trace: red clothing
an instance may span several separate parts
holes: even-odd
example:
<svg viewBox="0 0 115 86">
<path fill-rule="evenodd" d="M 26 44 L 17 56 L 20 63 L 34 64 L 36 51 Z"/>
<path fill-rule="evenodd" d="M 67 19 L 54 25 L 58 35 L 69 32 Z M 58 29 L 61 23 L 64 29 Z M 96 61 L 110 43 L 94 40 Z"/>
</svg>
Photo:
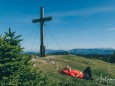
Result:
<svg viewBox="0 0 115 86">
<path fill-rule="evenodd" d="M 81 72 L 81 74 L 79 70 L 73 70 L 69 71 L 67 70 L 63 70 L 64 73 L 70 76 L 74 77 L 79 76 L 77 77 L 82 79 L 84 75 L 85 74 Z"/>
</svg>

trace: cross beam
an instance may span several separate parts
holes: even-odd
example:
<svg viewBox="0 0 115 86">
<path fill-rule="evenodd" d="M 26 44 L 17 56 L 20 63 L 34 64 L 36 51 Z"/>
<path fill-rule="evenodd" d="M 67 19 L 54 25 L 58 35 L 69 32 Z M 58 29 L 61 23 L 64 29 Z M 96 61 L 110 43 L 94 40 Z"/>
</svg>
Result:
<svg viewBox="0 0 115 86">
<path fill-rule="evenodd" d="M 47 21 L 53 20 L 52 19 L 52 17 L 48 17 L 44 18 L 44 8 L 42 6 L 40 9 L 40 17 L 41 18 L 32 20 L 32 23 L 35 23 L 40 22 L 40 57 L 45 57 L 45 52 L 44 39 L 44 22 Z"/>
</svg>

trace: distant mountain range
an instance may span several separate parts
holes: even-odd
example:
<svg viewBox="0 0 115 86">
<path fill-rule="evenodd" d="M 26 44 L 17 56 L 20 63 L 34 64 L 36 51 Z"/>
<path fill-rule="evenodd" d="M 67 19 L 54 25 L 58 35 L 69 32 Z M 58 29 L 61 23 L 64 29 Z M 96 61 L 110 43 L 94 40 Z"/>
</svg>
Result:
<svg viewBox="0 0 115 86">
<path fill-rule="evenodd" d="M 99 48 L 96 48 L 92 49 L 73 49 L 69 51 L 70 53 L 75 54 L 81 54 L 85 55 L 90 54 L 103 54 L 104 55 L 109 54 L 113 54 L 114 51 L 115 53 L 115 50 L 114 49 L 110 49 L 106 48 L 108 49 Z"/>
<path fill-rule="evenodd" d="M 68 55 L 66 54 L 72 54 L 76 55 L 81 54 L 82 55 L 95 54 L 103 54 L 101 55 L 113 54 L 114 51 L 115 53 L 115 50 L 111 48 L 96 48 L 92 49 L 73 49 L 66 51 L 68 50 L 50 50 L 52 49 L 46 50 L 46 54 L 51 54 L 62 55 L 66 55 L 64 54 Z M 30 54 L 39 54 L 39 52 L 25 52 L 23 53 Z"/>
</svg>

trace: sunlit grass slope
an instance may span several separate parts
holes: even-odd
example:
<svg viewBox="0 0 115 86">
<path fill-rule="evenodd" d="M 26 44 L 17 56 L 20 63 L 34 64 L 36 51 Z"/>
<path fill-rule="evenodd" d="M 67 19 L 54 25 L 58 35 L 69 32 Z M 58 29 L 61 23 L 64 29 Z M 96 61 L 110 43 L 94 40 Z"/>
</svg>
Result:
<svg viewBox="0 0 115 86">
<path fill-rule="evenodd" d="M 57 83 L 60 83 L 60 85 L 61 86 L 61 83 L 65 86 L 98 86 L 99 84 L 96 80 L 100 78 L 101 74 L 103 75 L 103 78 L 108 76 L 108 78 L 114 79 L 115 77 L 115 64 L 108 63 L 100 60 L 94 59 L 90 59 L 78 56 L 70 55 L 54 55 L 50 56 L 51 55 L 41 58 L 36 58 L 33 56 L 31 60 L 33 63 L 33 67 L 34 67 L 39 70 L 41 71 L 50 78 L 53 83 L 54 81 L 55 86 L 56 86 L 56 82 Z M 59 71 L 66 67 L 67 65 L 71 66 L 73 69 L 77 69 L 82 71 L 88 66 L 90 66 L 92 70 L 93 76 L 95 80 L 93 81 L 79 79 L 75 78 L 60 74 Z M 114 86 L 115 83 L 111 82 L 112 83 L 108 83 L 108 85 L 108 86 L 111 85 L 109 86 Z M 101 84 L 101 86 L 104 85 L 104 86 L 107 85 L 107 84 Z M 59 85 L 59 84 L 57 84 L 57 86 Z"/>
</svg>

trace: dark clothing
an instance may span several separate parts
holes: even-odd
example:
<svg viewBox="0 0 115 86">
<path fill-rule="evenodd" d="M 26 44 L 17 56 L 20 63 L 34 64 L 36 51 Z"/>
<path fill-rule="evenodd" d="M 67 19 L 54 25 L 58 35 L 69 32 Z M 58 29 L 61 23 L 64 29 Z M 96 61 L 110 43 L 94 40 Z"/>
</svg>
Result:
<svg viewBox="0 0 115 86">
<path fill-rule="evenodd" d="M 92 75 L 91 69 L 92 68 L 88 67 L 83 71 L 84 74 L 83 79 L 89 80 L 93 80 Z"/>
</svg>

